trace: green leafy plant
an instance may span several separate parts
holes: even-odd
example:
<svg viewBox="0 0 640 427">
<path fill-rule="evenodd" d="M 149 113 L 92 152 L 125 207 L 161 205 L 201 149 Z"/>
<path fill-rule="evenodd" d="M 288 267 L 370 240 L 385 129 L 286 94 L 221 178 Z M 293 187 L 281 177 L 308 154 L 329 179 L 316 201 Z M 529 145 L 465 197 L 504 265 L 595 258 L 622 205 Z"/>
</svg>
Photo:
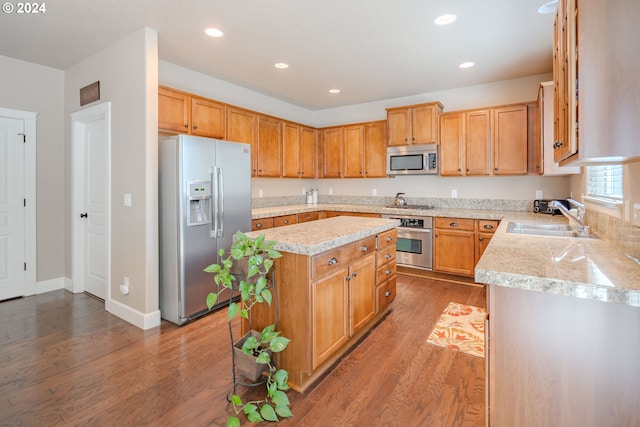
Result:
<svg viewBox="0 0 640 427">
<path fill-rule="evenodd" d="M 220 294 L 226 289 L 238 290 L 241 300 L 229 303 L 228 318 L 229 322 L 239 315 L 245 319 L 249 319 L 251 310 L 255 305 L 264 303 L 271 305 L 273 298 L 267 277 L 273 266 L 274 260 L 282 256 L 274 247 L 277 242 L 265 240 L 264 234 L 252 240 L 239 230 L 235 235 L 228 256 L 222 248 L 218 253 L 221 260 L 220 264 L 212 264 L 203 270 L 214 275 L 214 281 L 218 290 L 207 295 L 206 302 L 209 310 L 217 303 Z M 244 413 L 249 422 L 279 421 L 279 417 L 285 418 L 293 416 L 289 406 L 290 402 L 285 392 L 289 389 L 288 383 L 288 371 L 281 369 L 276 369 L 270 354 L 282 352 L 291 340 L 282 336 L 272 323 L 257 334 L 249 335 L 242 345 L 242 352 L 247 355 L 254 355 L 257 363 L 266 365 L 266 395 L 263 399 L 244 402 L 239 395 L 235 394 L 230 398 L 236 416 L 230 416 L 227 421 L 227 427 L 235 427 L 240 425 L 239 414 Z M 240 277 L 239 282 L 236 276 Z"/>
</svg>

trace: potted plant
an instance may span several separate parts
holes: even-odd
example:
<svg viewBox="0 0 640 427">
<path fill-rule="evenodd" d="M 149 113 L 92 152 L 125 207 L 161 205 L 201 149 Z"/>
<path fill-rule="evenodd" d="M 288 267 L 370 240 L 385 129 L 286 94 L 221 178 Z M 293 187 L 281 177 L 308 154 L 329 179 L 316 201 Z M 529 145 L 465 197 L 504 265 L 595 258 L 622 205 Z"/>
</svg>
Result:
<svg viewBox="0 0 640 427">
<path fill-rule="evenodd" d="M 259 331 L 251 330 L 234 345 L 236 364 L 239 373 L 252 382 L 262 377 L 266 386 L 266 395 L 263 399 L 244 402 L 240 396 L 234 393 L 230 400 L 235 412 L 235 416 L 230 416 L 227 422 L 228 427 L 240 426 L 240 421 L 238 416 L 242 411 L 250 422 L 279 421 L 279 417 L 288 417 L 292 416 L 289 406 L 289 400 L 285 393 L 288 389 L 288 372 L 282 369 L 277 369 L 272 360 L 272 355 L 285 349 L 290 340 L 275 330 L 275 323 Z M 228 255 L 222 248 L 219 252 L 221 263 L 208 266 L 205 271 L 213 274 L 217 290 L 208 294 L 206 302 L 209 310 L 216 304 L 219 294 L 226 289 L 239 292 L 240 298 L 238 302 L 230 302 L 228 310 L 228 320 L 230 321 L 239 315 L 249 321 L 252 308 L 257 304 L 267 303 L 271 306 L 273 296 L 269 286 L 268 275 L 273 266 L 274 260 L 282 256 L 274 247 L 277 242 L 265 240 L 264 234 L 252 240 L 239 230 L 235 235 Z"/>
</svg>

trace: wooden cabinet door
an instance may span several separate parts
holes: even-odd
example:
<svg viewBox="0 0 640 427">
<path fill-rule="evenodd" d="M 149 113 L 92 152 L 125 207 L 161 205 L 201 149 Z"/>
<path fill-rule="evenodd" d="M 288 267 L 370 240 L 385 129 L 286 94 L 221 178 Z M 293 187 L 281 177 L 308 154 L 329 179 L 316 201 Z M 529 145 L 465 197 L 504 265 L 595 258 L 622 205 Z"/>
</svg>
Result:
<svg viewBox="0 0 640 427">
<path fill-rule="evenodd" d="M 479 110 L 475 111 L 470 111 L 465 113 L 465 129 L 464 133 L 465 147 L 465 171 L 466 175 L 489 175 L 491 170 L 491 159 L 490 155 L 491 151 L 491 110 Z"/>
<path fill-rule="evenodd" d="M 528 113 L 527 106 L 523 104 L 498 108 L 493 110 L 494 115 L 493 120 L 494 129 L 493 132 L 493 166 L 495 175 L 505 175 L 526 174 L 528 171 L 528 159 L 527 155 L 528 135 Z"/>
<path fill-rule="evenodd" d="M 219 138 L 224 139 L 226 135 L 226 109 L 225 105 L 210 101 L 210 100 L 198 98 L 191 98 L 191 133 L 195 135 L 213 138 Z"/>
<path fill-rule="evenodd" d="M 347 266 L 322 279 L 311 284 L 312 294 L 312 306 L 311 310 L 312 326 L 312 369 L 315 369 L 327 359 L 349 339 L 348 320 L 349 316 L 348 297 L 348 288 L 346 278 L 349 274 Z"/>
<path fill-rule="evenodd" d="M 478 232 L 477 235 L 475 250 L 475 261 L 474 265 L 477 264 L 493 236 L 493 233 L 488 233 Z"/>
<path fill-rule="evenodd" d="M 378 121 L 365 124 L 364 129 L 365 168 L 364 172 L 366 177 L 370 178 L 379 177 L 386 177 L 386 121 Z"/>
<path fill-rule="evenodd" d="M 257 176 L 262 177 L 280 177 L 282 172 L 281 156 L 281 144 L 282 140 L 281 133 L 281 125 L 279 120 L 264 116 L 258 115 L 258 122 L 257 159 Z"/>
<path fill-rule="evenodd" d="M 446 113 L 441 116 L 440 135 L 439 172 L 441 176 L 456 176 L 465 174 L 464 155 L 464 141 L 463 137 L 464 127 L 464 113 Z"/>
<path fill-rule="evenodd" d="M 411 144 L 417 144 L 436 143 L 438 140 L 438 109 L 436 105 L 424 105 L 411 108 Z"/>
<path fill-rule="evenodd" d="M 337 178 L 341 177 L 342 167 L 342 155 L 343 133 L 341 127 L 323 129 L 323 178 Z"/>
<path fill-rule="evenodd" d="M 252 176 L 256 176 L 257 170 L 257 157 L 256 118 L 256 114 L 250 111 L 231 107 L 227 108 L 227 140 L 233 142 L 247 143 L 251 145 Z"/>
<path fill-rule="evenodd" d="M 314 178 L 317 176 L 316 171 L 317 130 L 312 128 L 301 126 L 300 149 L 300 163 L 301 177 L 306 178 Z"/>
<path fill-rule="evenodd" d="M 411 122 L 410 109 L 395 109 L 393 110 L 388 110 L 387 115 L 388 146 L 392 146 L 407 145 L 411 143 L 409 139 L 411 130 Z"/>
<path fill-rule="evenodd" d="M 163 87 L 159 87 L 158 92 L 158 124 L 159 130 L 180 133 L 188 133 L 190 120 L 189 113 L 189 95 Z"/>
<path fill-rule="evenodd" d="M 475 263 L 474 243 L 474 232 L 436 229 L 434 243 L 434 271 L 456 274 L 467 276 L 473 276 Z"/>
<path fill-rule="evenodd" d="M 375 301 L 376 279 L 375 254 L 370 255 L 352 263 L 349 270 L 349 295 L 351 312 L 350 321 L 350 336 L 352 336 L 372 319 L 375 314 Z"/>
<path fill-rule="evenodd" d="M 283 139 L 282 146 L 283 147 L 282 152 L 283 157 L 282 164 L 283 169 L 282 176 L 285 177 L 295 178 L 300 177 L 301 172 L 300 163 L 300 147 L 301 143 L 300 136 L 300 126 L 292 123 L 283 122 L 283 130 L 282 135 Z"/>
<path fill-rule="evenodd" d="M 347 178 L 360 177 L 364 177 L 364 172 L 363 168 L 364 160 L 364 126 L 362 125 L 343 126 L 343 167 L 342 176 Z"/>
</svg>

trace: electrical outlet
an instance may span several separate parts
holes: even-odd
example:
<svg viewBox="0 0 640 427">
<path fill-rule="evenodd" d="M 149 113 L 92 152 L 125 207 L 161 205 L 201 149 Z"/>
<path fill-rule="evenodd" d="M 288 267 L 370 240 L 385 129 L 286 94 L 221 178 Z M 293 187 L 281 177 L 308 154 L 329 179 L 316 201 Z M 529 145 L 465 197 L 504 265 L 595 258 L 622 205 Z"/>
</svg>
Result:
<svg viewBox="0 0 640 427">
<path fill-rule="evenodd" d="M 123 200 L 125 208 L 126 207 L 131 207 L 132 205 L 132 195 L 129 193 L 125 193 L 124 196 L 124 200 Z"/>
<path fill-rule="evenodd" d="M 258 197 L 260 198 L 264 197 L 264 193 L 262 189 L 259 189 L 258 192 Z"/>
<path fill-rule="evenodd" d="M 306 195 L 306 188 L 303 187 L 302 190 L 302 194 L 303 196 Z"/>
<path fill-rule="evenodd" d="M 451 192 L 451 197 L 453 198 L 457 198 L 457 189 L 452 189 Z"/>
<path fill-rule="evenodd" d="M 120 291 L 122 295 L 128 295 L 130 291 L 129 288 L 129 279 L 128 277 L 124 277 L 123 282 L 120 286 Z"/>
<path fill-rule="evenodd" d="M 378 189 L 374 188 L 372 190 L 372 196 L 377 196 L 377 190 Z"/>
<path fill-rule="evenodd" d="M 333 188 L 329 188 L 328 191 L 328 195 L 333 195 Z"/>
<path fill-rule="evenodd" d="M 535 199 L 539 199 L 538 200 L 543 198 L 543 191 L 541 190 L 536 190 L 535 193 Z"/>
</svg>

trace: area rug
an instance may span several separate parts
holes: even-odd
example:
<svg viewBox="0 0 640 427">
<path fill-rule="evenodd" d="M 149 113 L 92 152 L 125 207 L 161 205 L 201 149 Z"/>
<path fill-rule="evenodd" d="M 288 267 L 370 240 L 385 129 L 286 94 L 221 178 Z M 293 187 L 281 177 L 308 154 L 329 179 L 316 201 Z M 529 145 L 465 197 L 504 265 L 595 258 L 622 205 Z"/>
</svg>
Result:
<svg viewBox="0 0 640 427">
<path fill-rule="evenodd" d="M 452 349 L 478 357 L 484 358 L 485 350 L 484 340 L 485 330 L 485 321 L 487 314 L 485 309 L 473 306 L 452 302 L 450 302 L 443 312 L 433 330 L 427 340 L 428 343 Z"/>
</svg>

